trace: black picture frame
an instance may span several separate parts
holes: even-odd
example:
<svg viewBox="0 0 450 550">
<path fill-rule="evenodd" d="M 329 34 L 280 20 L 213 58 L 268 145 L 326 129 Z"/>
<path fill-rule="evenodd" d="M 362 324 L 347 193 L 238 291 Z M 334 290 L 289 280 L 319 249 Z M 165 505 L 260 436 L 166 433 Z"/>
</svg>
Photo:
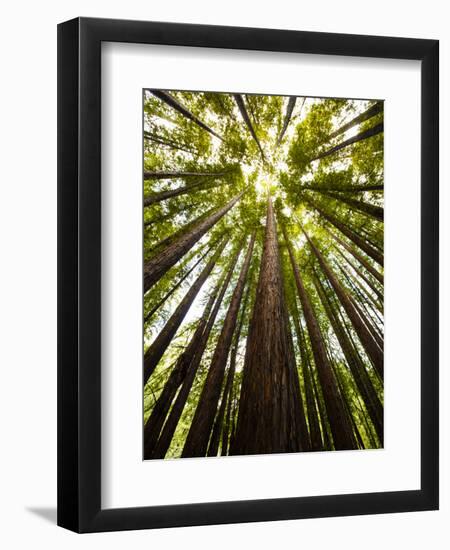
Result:
<svg viewBox="0 0 450 550">
<path fill-rule="evenodd" d="M 89 532 L 262 521 L 430 510 L 438 509 L 439 476 L 438 421 L 438 144 L 438 87 L 439 43 L 435 40 L 384 37 L 152 22 L 78 18 L 58 25 L 58 525 L 77 532 Z M 421 60 L 421 484 L 420 490 L 159 506 L 101 510 L 101 147 L 101 45 L 103 41 L 151 44 L 416 60 Z"/>
</svg>

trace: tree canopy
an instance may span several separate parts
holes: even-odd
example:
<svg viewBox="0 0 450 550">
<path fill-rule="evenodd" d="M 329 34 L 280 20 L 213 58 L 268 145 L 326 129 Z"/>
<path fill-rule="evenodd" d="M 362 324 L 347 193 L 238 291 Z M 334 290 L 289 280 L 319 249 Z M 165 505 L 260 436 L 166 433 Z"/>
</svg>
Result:
<svg viewBox="0 0 450 550">
<path fill-rule="evenodd" d="M 271 96 L 223 93 L 146 90 L 144 94 L 144 209 L 144 459 L 154 458 L 378 448 L 383 446 L 383 103 L 379 101 Z"/>
</svg>

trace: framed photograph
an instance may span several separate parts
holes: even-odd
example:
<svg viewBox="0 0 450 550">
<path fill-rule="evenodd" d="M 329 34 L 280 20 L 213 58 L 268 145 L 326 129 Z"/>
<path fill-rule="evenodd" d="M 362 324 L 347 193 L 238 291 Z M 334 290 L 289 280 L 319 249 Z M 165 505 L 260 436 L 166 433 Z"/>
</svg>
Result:
<svg viewBox="0 0 450 550">
<path fill-rule="evenodd" d="M 438 41 L 429 40 L 149 22 L 77 18 L 58 26 L 58 525 L 79 532 L 88 532 L 427 510 L 438 509 Z"/>
</svg>

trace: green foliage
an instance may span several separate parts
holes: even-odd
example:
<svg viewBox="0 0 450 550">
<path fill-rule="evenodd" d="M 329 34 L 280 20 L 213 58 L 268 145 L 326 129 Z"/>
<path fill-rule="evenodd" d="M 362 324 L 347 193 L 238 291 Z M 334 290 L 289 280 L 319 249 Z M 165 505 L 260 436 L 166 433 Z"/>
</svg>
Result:
<svg viewBox="0 0 450 550">
<path fill-rule="evenodd" d="M 365 262 L 382 273 L 382 269 L 347 237 L 340 233 L 319 210 L 335 218 L 382 253 L 384 237 L 383 223 L 351 207 L 340 199 L 344 196 L 369 204 L 383 207 L 383 190 L 354 191 L 358 186 L 383 185 L 383 133 L 358 142 L 319 160 L 314 160 L 318 155 L 383 120 L 381 113 L 332 138 L 333 133 L 372 104 L 367 101 L 336 99 L 298 98 L 281 146 L 277 141 L 283 126 L 288 97 L 242 94 L 254 132 L 264 151 L 265 163 L 231 93 L 169 92 L 177 101 L 222 138 L 216 137 L 147 91 L 144 95 L 144 171 L 199 174 L 144 180 L 143 197 L 181 188 L 183 193 L 154 203 L 143 209 L 144 228 L 143 243 L 144 262 L 158 255 L 241 192 L 243 197 L 144 295 L 144 352 L 148 349 L 204 266 L 221 237 L 228 236 L 228 244 L 144 389 L 144 422 L 148 419 L 180 355 L 190 342 L 211 292 L 228 267 L 234 251 L 255 232 L 256 240 L 250 271 L 247 280 L 248 295 L 238 347 L 236 371 L 230 396 L 232 420 L 236 420 L 245 354 L 245 344 L 252 316 L 263 246 L 268 196 L 272 197 L 276 213 L 281 264 L 291 332 L 295 349 L 301 395 L 306 408 L 306 388 L 303 360 L 310 369 L 315 398 L 314 413 L 320 417 L 322 439 L 332 439 L 325 403 L 312 352 L 310 338 L 296 288 L 286 243 L 281 229 L 285 228 L 332 363 L 342 397 L 364 448 L 380 447 L 381 443 L 359 390 L 317 291 L 315 281 L 321 281 L 381 401 L 383 397 L 383 386 L 349 318 L 334 295 L 305 235 L 312 239 L 348 294 L 360 305 L 373 329 L 383 335 L 382 307 L 373 289 L 384 291 L 366 267 L 360 266 L 372 287 L 347 265 L 344 258 L 353 256 L 332 236 L 337 234 L 347 247 L 356 251 Z M 210 335 L 184 409 L 166 457 L 179 457 L 186 439 L 243 259 L 241 254 Z M 299 340 L 298 325 L 304 333 L 304 341 Z"/>
</svg>

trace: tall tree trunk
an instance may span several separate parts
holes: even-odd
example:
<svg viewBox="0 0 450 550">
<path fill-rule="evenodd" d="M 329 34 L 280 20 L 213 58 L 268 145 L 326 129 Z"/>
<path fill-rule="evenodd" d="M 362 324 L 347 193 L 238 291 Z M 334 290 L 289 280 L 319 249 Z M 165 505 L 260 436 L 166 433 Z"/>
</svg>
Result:
<svg viewBox="0 0 450 550">
<path fill-rule="evenodd" d="M 355 244 L 364 252 L 381 266 L 383 266 L 384 261 L 382 253 L 377 250 L 364 239 L 359 236 L 334 216 L 325 211 L 314 201 L 308 197 L 305 197 L 306 202 L 319 212 L 322 216 L 339 230 L 343 234 Z"/>
<path fill-rule="evenodd" d="M 328 136 L 328 141 L 336 137 L 342 133 L 348 130 L 354 126 L 363 122 L 373 117 L 383 111 L 383 102 L 379 101 L 373 105 L 366 110 L 355 117 L 347 123 L 342 126 L 334 132 Z"/>
<path fill-rule="evenodd" d="M 148 291 L 186 252 L 190 250 L 195 243 L 233 207 L 243 195 L 243 191 L 236 196 L 228 203 L 205 218 L 201 218 L 185 233 L 181 234 L 167 247 L 145 263 L 144 268 L 144 292 Z"/>
<path fill-rule="evenodd" d="M 144 131 L 144 138 L 163 146 L 182 151 L 188 153 L 193 154 L 195 153 L 194 149 L 185 144 L 180 144 L 170 139 L 163 136 L 159 136 L 146 131 Z"/>
<path fill-rule="evenodd" d="M 146 423 L 144 431 L 144 459 L 149 459 L 152 455 L 166 417 L 176 393 L 186 376 L 189 367 L 201 341 L 203 333 L 215 301 L 223 283 L 224 276 L 217 284 L 210 296 L 195 330 L 188 345 L 178 359 Z"/>
<path fill-rule="evenodd" d="M 383 122 L 377 124 L 373 127 L 366 130 L 353 137 L 348 139 L 337 145 L 321 153 L 317 156 L 310 161 L 321 159 L 333 154 L 346 147 L 350 145 L 369 138 L 383 132 L 384 128 Z"/>
<path fill-rule="evenodd" d="M 325 343 L 310 299 L 301 277 L 291 244 L 288 238 L 285 228 L 283 228 L 285 238 L 294 275 L 294 278 L 305 318 L 317 371 L 322 389 L 335 447 L 337 450 L 350 449 L 356 448 L 352 427 L 347 416 L 332 367 L 327 355 Z"/>
<path fill-rule="evenodd" d="M 311 363 L 308 358 L 308 366 L 312 382 L 315 397 L 320 418 L 321 424 L 322 433 L 324 450 L 334 450 L 332 435 L 322 392 L 320 386 L 316 382 L 313 371 Z"/>
<path fill-rule="evenodd" d="M 225 176 L 228 172 L 202 172 L 180 171 L 154 171 L 144 170 L 144 180 L 148 180 L 155 179 L 159 180 L 162 179 L 182 179 L 192 177 L 220 177 Z"/>
<path fill-rule="evenodd" d="M 317 275 L 314 282 L 323 306 L 326 312 L 343 352 L 358 389 L 363 399 L 379 439 L 383 443 L 383 407 L 374 388 L 370 378 L 365 367 L 360 360 L 359 356 L 355 352 L 353 346 L 337 316 L 322 284 Z"/>
<path fill-rule="evenodd" d="M 309 238 L 307 234 L 305 233 L 311 248 L 317 258 L 322 270 L 328 279 L 352 323 L 353 326 L 365 350 L 381 378 L 383 378 L 384 364 L 383 352 L 379 347 L 376 341 L 362 320 L 355 307 L 354 303 L 339 282 L 321 254 L 313 242 Z"/>
<path fill-rule="evenodd" d="M 265 163 L 266 159 L 261 145 L 258 139 L 250 119 L 245 106 L 244 100 L 240 94 L 233 94 L 234 98 L 244 120 L 250 133 L 257 145 L 260 152 L 262 158 Z"/>
<path fill-rule="evenodd" d="M 177 331 L 198 293 L 213 269 L 217 261 L 224 249 L 228 239 L 226 237 L 219 245 L 217 250 L 190 288 L 172 315 L 154 341 L 150 346 L 144 356 L 144 384 L 147 382 Z"/>
<path fill-rule="evenodd" d="M 380 184 L 344 185 L 340 186 L 334 185 L 303 185 L 299 187 L 299 191 L 305 190 L 309 190 L 321 192 L 329 191 L 330 192 L 337 192 L 358 193 L 370 191 L 380 191 L 384 190 L 384 185 Z"/>
<path fill-rule="evenodd" d="M 223 281 L 220 293 L 215 302 L 207 323 L 202 333 L 200 341 L 194 350 L 194 355 L 190 362 L 185 378 L 162 430 L 157 443 L 151 455 L 151 458 L 164 458 L 167 452 L 179 421 L 184 409 L 188 396 L 190 392 L 212 329 L 219 311 L 225 294 L 233 274 L 237 260 L 242 248 L 238 248 L 233 256 L 224 281 Z"/>
<path fill-rule="evenodd" d="M 168 213 L 148 219 L 149 220 L 144 221 L 144 229 L 156 223 L 160 223 L 168 219 L 172 219 L 176 217 L 179 213 L 183 212 L 185 214 L 189 213 L 192 209 L 200 205 L 201 201 L 195 201 L 197 202 L 190 203 L 186 205 L 183 204 L 182 206 L 168 212 Z"/>
<path fill-rule="evenodd" d="M 383 350 L 383 341 L 384 337 L 383 333 L 375 323 L 373 317 L 369 312 L 366 304 L 367 302 L 364 295 L 361 292 L 354 281 L 338 262 L 337 264 L 339 269 L 343 277 L 347 282 L 349 289 L 350 287 L 349 297 L 353 304 L 358 314 L 379 346 L 380 350 Z"/>
<path fill-rule="evenodd" d="M 288 389 L 290 393 L 289 401 L 291 409 L 290 416 L 295 420 L 290 423 L 290 437 L 292 441 L 298 441 L 298 447 L 299 451 L 311 451 L 311 445 L 304 409 L 303 400 L 300 387 L 299 374 L 297 368 L 295 353 L 292 336 L 290 321 L 287 306 L 285 309 L 285 322 L 288 335 L 288 352 L 290 356 L 288 363 L 290 367 L 288 383 Z M 283 270 L 282 270 L 283 295 L 285 298 Z"/>
<path fill-rule="evenodd" d="M 216 346 L 206 378 L 182 453 L 182 457 L 205 456 L 220 396 L 227 361 L 241 301 L 252 257 L 255 239 L 254 233 L 250 240 L 246 256 L 241 269 L 221 331 Z"/>
<path fill-rule="evenodd" d="M 158 301 L 156 305 L 148 312 L 144 319 L 144 326 L 156 312 L 173 294 L 181 285 L 205 257 L 207 256 L 211 249 L 211 247 L 208 247 L 207 251 L 202 255 L 200 257 L 192 266 L 178 281 L 163 297 L 162 299 Z"/>
<path fill-rule="evenodd" d="M 155 90 L 151 89 L 150 92 L 164 102 L 184 116 L 212 135 L 218 138 L 223 141 L 222 137 L 214 131 L 197 117 L 191 113 L 191 112 L 172 96 L 167 92 L 160 90 Z"/>
<path fill-rule="evenodd" d="M 315 189 L 317 191 L 325 195 L 335 199 L 344 203 L 348 205 L 354 209 L 375 219 L 379 221 L 384 221 L 384 210 L 383 208 L 360 200 L 356 200 L 349 197 L 342 193 L 326 191 Z"/>
<path fill-rule="evenodd" d="M 306 407 L 308 419 L 311 445 L 311 450 L 316 451 L 323 450 L 323 446 L 320 428 L 320 423 L 316 406 L 313 386 L 309 369 L 305 336 L 300 322 L 298 309 L 296 301 L 294 301 L 293 316 L 298 345 L 300 356 L 301 367 L 305 390 L 306 403 Z"/>
<path fill-rule="evenodd" d="M 342 240 L 336 235 L 333 232 L 329 231 L 333 238 L 351 254 L 382 286 L 384 283 L 384 278 L 382 274 L 377 270 L 362 256 L 350 246 Z"/>
<path fill-rule="evenodd" d="M 345 261 L 353 270 L 366 284 L 377 297 L 379 303 L 381 307 L 381 311 L 383 311 L 383 307 L 384 297 L 383 293 L 379 290 L 372 280 L 352 261 L 337 247 L 335 249 L 339 254 Z M 376 299 L 371 296 L 370 298 L 374 300 L 374 304 Z"/>
<path fill-rule="evenodd" d="M 228 401 L 230 398 L 230 391 L 232 387 L 232 383 L 234 378 L 234 371 L 231 373 L 231 366 L 227 373 L 225 386 L 219 408 L 214 423 L 208 447 L 207 454 L 210 457 L 217 456 L 219 447 L 220 437 L 222 432 L 226 409 Z"/>
<path fill-rule="evenodd" d="M 283 126 L 280 133 L 279 137 L 278 137 L 276 146 L 278 147 L 281 143 L 289 124 L 297 99 L 295 96 L 290 96 L 288 102 L 284 119 Z"/>
<path fill-rule="evenodd" d="M 290 335 L 286 322 L 287 316 L 280 262 L 276 224 L 272 201 L 268 198 L 267 218 L 263 251 L 254 307 L 247 340 L 238 417 L 235 435 L 231 448 L 231 455 L 288 452 L 297 452 L 300 448 L 300 435 L 296 417 L 292 413 L 293 409 L 292 394 L 287 385 L 291 379 L 291 374 L 296 365 L 292 363 Z M 296 438 L 291 436 L 296 427 Z"/>
<path fill-rule="evenodd" d="M 231 423 L 231 416 L 234 393 L 233 390 L 234 379 L 236 368 L 237 356 L 242 329 L 246 312 L 247 305 L 250 294 L 250 290 L 252 279 L 250 274 L 250 278 L 242 304 L 240 318 L 233 338 L 233 342 L 230 354 L 230 364 L 228 376 L 229 378 L 229 385 L 227 407 L 225 422 L 222 434 L 222 449 L 221 453 L 223 457 L 228 454 Z"/>
<path fill-rule="evenodd" d="M 383 320 L 381 316 L 378 312 L 374 312 L 374 304 L 378 309 L 378 304 L 374 297 L 370 295 L 370 294 L 362 284 L 356 277 L 352 276 L 337 262 L 338 267 L 344 278 L 347 282 L 352 292 L 351 297 L 359 307 L 365 314 L 370 321 L 375 321 L 374 329 L 377 335 L 381 338 L 381 343 L 383 338 L 383 332 L 377 325 L 377 323 L 383 324 Z"/>
<path fill-rule="evenodd" d="M 174 197 L 189 193 L 193 190 L 203 190 L 213 188 L 219 186 L 221 182 L 210 182 L 200 181 L 191 184 L 179 187 L 165 191 L 157 192 L 150 195 L 145 196 L 143 202 L 144 208 L 161 201 Z"/>
</svg>

